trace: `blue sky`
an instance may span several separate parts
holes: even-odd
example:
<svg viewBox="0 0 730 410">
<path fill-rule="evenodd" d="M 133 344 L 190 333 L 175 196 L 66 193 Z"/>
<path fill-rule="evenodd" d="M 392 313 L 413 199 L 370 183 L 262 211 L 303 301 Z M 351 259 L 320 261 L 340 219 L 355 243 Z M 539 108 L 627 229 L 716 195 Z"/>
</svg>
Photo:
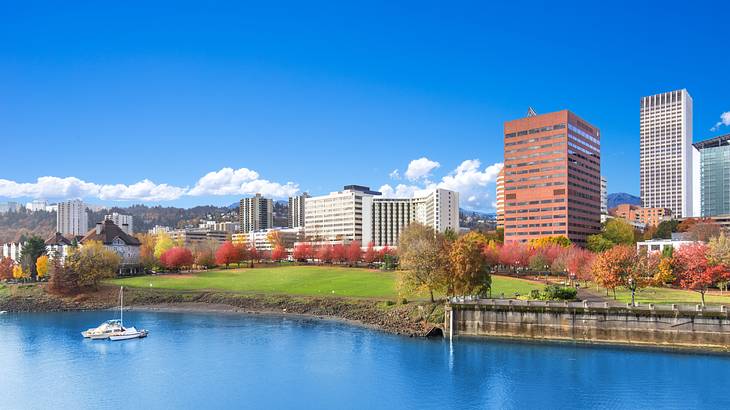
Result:
<svg viewBox="0 0 730 410">
<path fill-rule="evenodd" d="M 354 182 L 402 194 L 437 185 L 460 189 L 463 207 L 490 211 L 494 200 L 494 177 L 502 160 L 502 122 L 523 116 L 530 105 L 540 113 L 568 108 L 602 129 L 602 167 L 612 192 L 638 193 L 639 97 L 685 87 L 693 97 L 695 141 L 730 132 L 728 125 L 709 131 L 730 108 L 730 61 L 727 22 L 730 6 L 717 2 L 615 2 L 611 4 L 516 2 L 495 5 L 484 2 L 362 2 L 278 2 L 276 6 L 258 2 L 167 2 L 5 2 L 0 5 L 0 135 L 3 153 L 0 171 L 1 198 L 42 196 L 52 199 L 82 195 L 90 203 L 195 205 L 228 204 L 257 189 L 279 197 L 298 190 L 320 195 Z"/>
</svg>

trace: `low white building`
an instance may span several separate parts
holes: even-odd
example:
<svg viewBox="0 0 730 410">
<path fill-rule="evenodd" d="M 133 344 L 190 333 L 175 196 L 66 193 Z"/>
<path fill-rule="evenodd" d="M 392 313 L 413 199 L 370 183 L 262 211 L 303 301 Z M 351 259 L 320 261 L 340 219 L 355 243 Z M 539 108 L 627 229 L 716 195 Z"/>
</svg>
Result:
<svg viewBox="0 0 730 410">
<path fill-rule="evenodd" d="M 343 191 L 333 192 L 327 195 L 305 198 L 305 230 L 308 241 L 327 243 L 348 243 L 354 241 L 360 241 L 362 245 L 369 243 L 372 239 L 372 221 L 373 197 L 381 194 L 380 192 L 372 191 L 367 187 L 355 185 L 344 186 Z"/>
<path fill-rule="evenodd" d="M 237 245 L 253 246 L 258 250 L 273 250 L 274 245 L 270 239 L 275 232 L 284 248 L 288 249 L 292 249 L 296 243 L 304 240 L 305 236 L 304 228 L 277 228 L 255 231 L 244 233 L 237 233 L 232 235 L 232 242 Z"/>
<path fill-rule="evenodd" d="M 170 227 L 159 225 L 155 225 L 154 227 L 148 230 L 148 233 L 156 235 L 157 234 L 170 232 L 172 229 Z"/>
<path fill-rule="evenodd" d="M 636 246 L 638 251 L 651 252 L 663 252 L 667 248 L 671 248 L 675 250 L 685 246 L 697 243 L 696 241 L 687 240 L 667 239 L 654 239 L 641 242 L 637 242 Z"/>
</svg>

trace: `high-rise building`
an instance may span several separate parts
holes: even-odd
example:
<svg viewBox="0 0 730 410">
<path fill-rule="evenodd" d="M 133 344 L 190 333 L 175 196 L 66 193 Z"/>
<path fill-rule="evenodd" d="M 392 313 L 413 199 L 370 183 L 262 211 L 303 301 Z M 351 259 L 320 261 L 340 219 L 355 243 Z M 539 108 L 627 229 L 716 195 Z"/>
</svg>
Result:
<svg viewBox="0 0 730 410">
<path fill-rule="evenodd" d="M 273 228 L 273 199 L 263 197 L 258 192 L 254 197 L 244 198 L 240 200 L 239 217 L 239 223 L 241 232 L 248 232 Z"/>
<path fill-rule="evenodd" d="M 539 115 L 530 110 L 527 117 L 506 122 L 504 128 L 505 242 L 524 242 L 546 236 L 565 236 L 578 245 L 584 246 L 588 236 L 600 231 L 601 192 L 600 169 L 600 131 L 568 110 Z"/>
<path fill-rule="evenodd" d="M 693 101 L 687 90 L 683 89 L 641 98 L 640 107 L 640 193 L 643 206 L 649 208 L 669 208 L 674 216 L 681 217 L 697 216 L 699 212 L 699 154 L 692 144 L 692 119 Z"/>
<path fill-rule="evenodd" d="M 505 171 L 503 167 L 498 176 L 496 182 L 496 228 L 504 228 L 504 173 Z"/>
<path fill-rule="evenodd" d="M 85 204 L 80 200 L 69 200 L 71 201 L 59 202 L 58 204 L 57 217 L 57 232 L 59 232 L 63 235 L 70 235 L 77 236 L 86 234 L 88 230 L 88 217 Z"/>
<path fill-rule="evenodd" d="M 8 201 L 10 202 L 6 202 L 0 203 L 0 214 L 4 213 L 13 212 L 19 212 L 20 210 L 20 205 L 18 202 Z"/>
<path fill-rule="evenodd" d="M 133 235 L 133 217 L 130 215 L 126 215 L 120 214 L 116 212 L 111 213 L 113 214 L 105 215 L 104 220 L 110 220 L 122 230 L 129 235 Z"/>
<path fill-rule="evenodd" d="M 380 192 L 372 191 L 367 187 L 355 185 L 348 185 L 341 191 L 322 196 L 305 198 L 305 232 L 308 240 L 313 242 L 346 243 L 359 240 L 361 244 L 368 244 L 372 239 L 372 221 L 373 197 L 381 194 Z"/>
<path fill-rule="evenodd" d="M 403 230 L 409 225 L 415 221 L 442 233 L 448 230 L 458 233 L 459 229 L 459 193 L 444 189 L 435 189 L 427 193 L 419 195 L 412 198 L 374 198 L 372 216 L 372 238 L 374 246 L 397 246 L 399 237 Z"/>
<path fill-rule="evenodd" d="M 291 228 L 303 227 L 305 222 L 305 205 L 306 199 L 310 196 L 306 193 L 297 196 L 289 197 L 288 204 L 288 227 Z"/>
<path fill-rule="evenodd" d="M 604 216 L 604 215 L 608 215 L 608 202 L 607 183 L 607 179 L 603 176 L 601 176 L 601 215 Z"/>
<path fill-rule="evenodd" d="M 46 207 L 48 206 L 47 201 L 43 200 L 33 200 L 32 202 L 28 202 L 26 205 L 26 209 L 31 212 L 44 211 L 46 211 Z"/>
<path fill-rule="evenodd" d="M 699 150 L 700 158 L 700 212 L 702 217 L 710 217 L 730 214 L 730 133 L 693 144 L 695 148 Z"/>
</svg>

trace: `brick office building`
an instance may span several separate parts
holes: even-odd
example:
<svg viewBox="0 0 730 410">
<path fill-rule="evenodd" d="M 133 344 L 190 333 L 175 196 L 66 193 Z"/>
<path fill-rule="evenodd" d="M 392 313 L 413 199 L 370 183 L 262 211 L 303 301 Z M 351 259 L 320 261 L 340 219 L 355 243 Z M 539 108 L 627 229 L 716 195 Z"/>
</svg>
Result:
<svg viewBox="0 0 730 410">
<path fill-rule="evenodd" d="M 539 115 L 532 111 L 524 118 L 506 122 L 504 126 L 504 221 L 506 242 L 527 242 L 532 239 L 548 236 L 564 235 L 578 245 L 585 247 L 587 236 L 600 232 L 601 191 L 600 152 L 600 131 L 568 110 Z"/>
</svg>

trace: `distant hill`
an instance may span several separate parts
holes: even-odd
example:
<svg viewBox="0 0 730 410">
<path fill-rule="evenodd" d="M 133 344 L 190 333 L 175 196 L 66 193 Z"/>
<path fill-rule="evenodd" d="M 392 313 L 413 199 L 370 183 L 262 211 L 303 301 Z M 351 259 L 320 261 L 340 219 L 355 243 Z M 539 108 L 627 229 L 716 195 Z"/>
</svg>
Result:
<svg viewBox="0 0 730 410">
<path fill-rule="evenodd" d="M 612 193 L 608 195 L 608 208 L 611 209 L 621 204 L 641 205 L 641 198 L 627 193 Z"/>
</svg>

